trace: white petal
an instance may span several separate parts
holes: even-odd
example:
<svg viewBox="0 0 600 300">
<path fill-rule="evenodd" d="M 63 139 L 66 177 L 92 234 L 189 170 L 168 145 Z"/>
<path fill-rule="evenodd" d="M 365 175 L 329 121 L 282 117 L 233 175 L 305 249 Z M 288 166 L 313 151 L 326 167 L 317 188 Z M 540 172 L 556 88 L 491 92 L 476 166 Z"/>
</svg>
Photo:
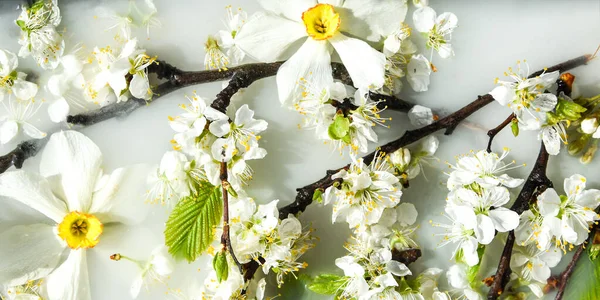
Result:
<svg viewBox="0 0 600 300">
<path fill-rule="evenodd" d="M 48 106 L 48 113 L 50 117 L 50 118 L 53 122 L 57 123 L 65 121 L 68 114 L 69 114 L 70 108 L 65 98 L 61 97 Z"/>
<path fill-rule="evenodd" d="M 330 48 L 327 41 L 316 41 L 309 37 L 296 53 L 280 67 L 276 77 L 278 89 L 279 99 L 282 104 L 296 103 L 294 102 L 301 97 L 297 82 L 303 77 L 314 86 L 321 87 L 327 87 L 333 80 L 331 67 Z"/>
<path fill-rule="evenodd" d="M 543 193 L 539 195 L 537 203 L 540 214 L 544 216 L 555 216 L 558 214 L 560 207 L 559 207 L 561 202 L 560 198 L 556 191 L 552 188 L 547 188 Z"/>
<path fill-rule="evenodd" d="M 567 194 L 568 195 L 574 195 L 580 193 L 585 189 L 586 185 L 586 181 L 587 181 L 585 177 L 579 174 L 574 174 L 564 180 L 564 190 Z"/>
<path fill-rule="evenodd" d="M 486 245 L 490 243 L 494 239 L 495 231 L 494 224 L 490 217 L 481 214 L 477 216 L 477 226 L 475 229 L 475 234 L 479 243 Z"/>
<path fill-rule="evenodd" d="M 389 261 L 386 265 L 386 269 L 391 273 L 396 276 L 405 276 L 412 275 L 412 274 L 409 268 L 404 264 L 397 261 L 391 260 L 393 261 Z"/>
<path fill-rule="evenodd" d="M 339 55 L 343 63 L 351 77 L 355 87 L 362 90 L 378 88 L 383 86 L 385 80 L 384 76 L 385 70 L 386 59 L 384 54 L 374 49 L 366 43 L 357 39 L 348 37 L 340 33 L 333 36 L 329 40 Z"/>
<path fill-rule="evenodd" d="M 408 117 L 412 125 L 418 127 L 422 127 L 430 124 L 434 121 L 433 117 L 433 113 L 430 108 L 419 105 L 415 105 L 410 109 L 408 113 Z"/>
<path fill-rule="evenodd" d="M 519 222 L 519 215 L 515 212 L 503 207 L 499 207 L 489 212 L 489 216 L 493 223 L 496 230 L 500 232 L 506 232 L 514 229 L 518 226 Z"/>
<path fill-rule="evenodd" d="M 397 216 L 397 220 L 402 223 L 403 226 L 410 225 L 414 224 L 418 215 L 417 211 L 415 207 L 412 203 L 402 203 L 396 207 Z"/>
<path fill-rule="evenodd" d="M 266 10 L 278 14 L 280 14 L 290 20 L 297 22 L 301 22 L 302 14 L 304 12 L 317 4 L 317 0 L 258 0 L 259 4 Z"/>
<path fill-rule="evenodd" d="M 502 85 L 495 87 L 489 94 L 499 103 L 503 106 L 505 106 L 513 100 L 514 94 L 514 89 L 511 87 L 503 85 Z"/>
<path fill-rule="evenodd" d="M 419 92 L 427 91 L 430 81 L 431 67 L 429 61 L 421 54 L 413 55 L 409 62 L 407 66 L 407 80 L 411 87 L 414 91 Z"/>
<path fill-rule="evenodd" d="M 541 112 L 547 112 L 553 110 L 557 104 L 558 100 L 556 96 L 553 94 L 549 93 L 545 93 L 537 96 L 532 103 L 532 106 L 537 109 L 540 109 Z"/>
<path fill-rule="evenodd" d="M 18 60 L 17 56 L 13 53 L 9 51 L 0 49 L 0 76 L 4 77 L 8 75 L 18 67 Z"/>
<path fill-rule="evenodd" d="M 23 100 L 28 100 L 32 98 L 36 95 L 38 90 L 38 86 L 36 84 L 23 80 L 15 80 L 12 90 L 17 98 Z"/>
<path fill-rule="evenodd" d="M 561 140 L 558 131 L 552 126 L 547 126 L 542 129 L 542 139 L 547 151 L 550 155 L 556 155 L 560 152 Z"/>
<path fill-rule="evenodd" d="M 113 171 L 105 185 L 103 186 L 93 194 L 92 203 L 89 212 L 95 214 L 103 223 L 118 222 L 130 225 L 141 223 L 146 217 L 149 207 L 148 205 L 144 205 L 144 196 L 146 189 L 146 180 L 152 169 L 150 165 L 139 164 L 124 168 L 120 168 Z"/>
<path fill-rule="evenodd" d="M 285 18 L 271 14 L 258 13 L 251 17 L 248 21 L 236 35 L 236 40 L 238 47 L 248 55 L 257 60 L 263 62 L 271 62 L 281 58 L 284 51 L 295 41 L 307 35 L 305 27 L 302 23 L 291 21 Z"/>
<path fill-rule="evenodd" d="M 599 125 L 597 119 L 595 118 L 585 118 L 581 123 L 581 129 L 584 133 L 588 134 L 592 134 L 595 133 L 598 128 Z"/>
<path fill-rule="evenodd" d="M 436 18 L 436 22 L 438 26 L 438 31 L 443 33 L 445 35 L 451 33 L 457 26 L 458 21 L 457 17 L 454 13 L 448 12 L 444 12 Z"/>
<path fill-rule="evenodd" d="M 40 139 L 45 138 L 47 134 L 43 132 L 31 124 L 27 122 L 23 122 L 22 125 L 23 130 L 26 135 L 32 138 L 36 139 Z"/>
<path fill-rule="evenodd" d="M 91 299 L 87 264 L 86 253 L 87 250 L 81 249 L 71 251 L 66 261 L 46 278 L 46 283 L 49 300 L 86 300 Z"/>
<path fill-rule="evenodd" d="M 231 128 L 231 126 L 228 120 L 218 120 L 210 123 L 209 127 L 209 131 L 214 135 L 218 137 L 222 137 L 230 132 Z"/>
<path fill-rule="evenodd" d="M 19 130 L 19 126 L 16 121 L 11 120 L 7 120 L 0 125 L 0 142 L 1 144 L 5 144 L 11 141 L 18 134 Z"/>
<path fill-rule="evenodd" d="M 534 279 L 540 282 L 546 282 L 546 280 L 550 277 L 551 273 L 549 266 L 536 264 L 537 265 L 534 265 L 531 271 L 533 279 Z"/>
<path fill-rule="evenodd" d="M 136 299 L 138 297 L 143 284 L 144 280 L 143 276 L 140 274 L 134 279 L 130 288 L 130 296 L 134 299 Z"/>
<path fill-rule="evenodd" d="M 3 258 L 0 261 L 0 284 L 7 286 L 13 286 L 25 284 L 27 281 L 41 278 L 47 276 L 59 263 L 65 247 L 57 236 L 54 231 L 54 227 L 46 224 L 35 224 L 26 226 L 18 225 L 0 233 L 0 240 L 4 243 L 0 250 L 0 256 Z"/>
<path fill-rule="evenodd" d="M 388 36 L 395 30 L 399 23 L 404 21 L 408 8 L 406 1 L 388 0 L 380 0 L 376 1 L 370 0 L 344 0 L 342 7 L 335 7 L 336 12 L 340 14 L 341 21 L 340 30 L 349 34 L 369 41 L 378 42 L 380 41 L 381 36 Z"/>
<path fill-rule="evenodd" d="M 600 190 L 592 189 L 588 190 L 586 190 L 582 192 L 576 197 L 575 202 L 580 205 L 586 207 L 594 209 L 600 204 Z"/>
<path fill-rule="evenodd" d="M 450 43 L 445 43 L 440 45 L 439 44 L 437 51 L 441 58 L 448 58 L 452 56 L 454 56 L 454 52 Z"/>
<path fill-rule="evenodd" d="M 129 86 L 129 90 L 135 98 L 149 100 L 152 95 L 149 91 L 150 87 L 149 81 L 147 76 L 145 76 L 138 74 L 134 74 Z"/>
<path fill-rule="evenodd" d="M 98 175 L 101 171 L 102 157 L 100 150 L 91 140 L 79 132 L 71 131 L 64 131 L 52 135 L 42 154 L 42 158 L 40 164 L 40 174 L 45 177 L 49 177 L 55 175 L 60 175 L 62 185 L 64 190 L 69 211 L 74 211 L 87 212 L 91 205 L 92 193 L 94 189 Z"/>
<path fill-rule="evenodd" d="M 68 212 L 65 203 L 55 197 L 47 180 L 39 175 L 34 173 L 30 173 L 22 170 L 17 170 L 0 175 L 0 196 L 8 197 L 20 202 L 27 206 L 32 208 L 45 215 L 57 223 L 60 223 L 64 217 Z"/>
<path fill-rule="evenodd" d="M 414 11 L 413 16 L 413 20 L 416 30 L 420 32 L 428 32 L 434 27 L 436 19 L 436 12 L 430 7 L 426 6 L 418 9 Z"/>
</svg>

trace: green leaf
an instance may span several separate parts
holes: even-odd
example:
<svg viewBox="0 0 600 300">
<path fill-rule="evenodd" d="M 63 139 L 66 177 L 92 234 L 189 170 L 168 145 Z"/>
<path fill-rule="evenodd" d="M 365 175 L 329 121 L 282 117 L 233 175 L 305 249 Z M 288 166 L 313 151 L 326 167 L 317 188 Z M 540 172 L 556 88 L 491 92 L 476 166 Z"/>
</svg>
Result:
<svg viewBox="0 0 600 300">
<path fill-rule="evenodd" d="M 340 290 L 344 288 L 348 281 L 346 277 L 338 275 L 332 274 L 320 274 L 312 279 L 307 285 L 308 289 L 316 293 L 326 295 L 334 295 Z"/>
<path fill-rule="evenodd" d="M 227 280 L 228 276 L 228 265 L 227 261 L 226 252 L 224 251 L 220 251 L 214 256 L 213 261 L 213 269 L 216 271 L 217 279 L 219 283 L 225 280 Z"/>
<path fill-rule="evenodd" d="M 519 126 L 518 121 L 515 120 L 517 119 L 512 119 L 516 121 L 512 121 L 511 124 L 511 129 L 514 136 L 517 137 L 519 133 Z"/>
<path fill-rule="evenodd" d="M 16 20 L 16 24 L 24 31 L 27 31 L 26 24 L 25 26 L 25 21 L 21 20 Z"/>
<path fill-rule="evenodd" d="M 207 249 L 214 239 L 214 228 L 219 224 L 222 215 L 223 207 L 220 188 L 216 187 L 205 181 L 201 181 L 196 195 L 192 195 L 181 199 L 177 204 L 171 213 L 166 223 L 165 234 L 165 243 L 171 253 L 175 258 L 180 259 L 185 258 L 187 261 L 192 262 Z"/>
<path fill-rule="evenodd" d="M 348 135 L 350 127 L 350 123 L 349 119 L 345 117 L 341 114 L 337 114 L 335 118 L 334 117 L 334 122 L 330 125 L 328 129 L 328 133 L 331 138 L 335 140 L 339 140 L 342 139 Z"/>
<path fill-rule="evenodd" d="M 567 284 L 563 298 L 564 299 L 591 300 L 595 300 L 600 299 L 600 286 L 597 281 L 600 277 L 600 259 L 591 260 L 587 254 L 587 249 L 585 254 L 583 253 L 576 265 L 573 273 Z"/>
<path fill-rule="evenodd" d="M 322 203 L 323 200 L 322 197 L 323 192 L 322 189 L 315 189 L 314 193 L 313 194 L 312 200 L 318 202 L 318 203 Z"/>
</svg>

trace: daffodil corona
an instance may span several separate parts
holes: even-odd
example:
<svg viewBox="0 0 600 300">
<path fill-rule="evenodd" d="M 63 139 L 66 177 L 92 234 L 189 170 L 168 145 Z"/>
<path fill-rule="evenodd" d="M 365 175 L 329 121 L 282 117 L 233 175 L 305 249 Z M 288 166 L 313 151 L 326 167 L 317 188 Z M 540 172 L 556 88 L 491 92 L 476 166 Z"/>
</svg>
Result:
<svg viewBox="0 0 600 300">
<path fill-rule="evenodd" d="M 63 220 L 58 226 L 58 234 L 60 238 L 64 240 L 71 249 L 92 248 L 99 242 L 99 238 L 103 231 L 103 224 L 94 215 L 82 213 L 77 211 L 73 211 L 66 215 Z"/>
<path fill-rule="evenodd" d="M 306 27 L 307 34 L 315 40 L 326 40 L 334 36 L 334 34 L 338 32 L 341 20 L 339 14 L 335 12 L 333 5 L 320 3 L 309 9 L 302 14 L 302 19 Z"/>
</svg>

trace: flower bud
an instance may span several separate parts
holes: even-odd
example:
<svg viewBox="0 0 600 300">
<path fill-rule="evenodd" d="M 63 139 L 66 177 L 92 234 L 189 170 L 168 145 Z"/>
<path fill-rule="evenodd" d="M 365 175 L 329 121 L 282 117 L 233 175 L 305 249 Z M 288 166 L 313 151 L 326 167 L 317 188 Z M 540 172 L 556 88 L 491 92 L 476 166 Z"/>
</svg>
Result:
<svg viewBox="0 0 600 300">
<path fill-rule="evenodd" d="M 588 143 L 590 139 L 590 135 L 588 134 L 583 134 L 578 138 L 572 141 L 568 144 L 568 150 L 569 154 L 574 155 L 581 152 L 586 146 Z"/>
<path fill-rule="evenodd" d="M 598 120 L 595 118 L 585 118 L 581 123 L 581 129 L 584 133 L 589 134 L 593 134 L 598 129 L 599 123 L 598 125 Z"/>
<path fill-rule="evenodd" d="M 397 169 L 402 172 L 406 171 L 407 168 L 410 163 L 411 159 L 411 154 L 409 150 L 405 148 L 401 148 L 396 151 L 390 154 L 390 161 L 393 165 Z"/>
<path fill-rule="evenodd" d="M 592 144 L 594 145 L 590 146 L 583 156 L 580 158 L 580 162 L 584 164 L 586 164 L 590 162 L 593 158 L 597 150 L 597 146 L 596 144 Z"/>
</svg>

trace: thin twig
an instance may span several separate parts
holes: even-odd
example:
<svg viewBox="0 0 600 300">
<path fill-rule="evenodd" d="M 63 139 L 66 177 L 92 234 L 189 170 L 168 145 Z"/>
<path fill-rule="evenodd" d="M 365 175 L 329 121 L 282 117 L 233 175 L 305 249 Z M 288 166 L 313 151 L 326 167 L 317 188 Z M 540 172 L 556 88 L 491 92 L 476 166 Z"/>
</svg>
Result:
<svg viewBox="0 0 600 300">
<path fill-rule="evenodd" d="M 230 255 L 241 272 L 243 271 L 242 265 L 237 258 L 232 247 L 231 242 L 229 220 L 228 190 L 230 186 L 228 180 L 227 163 L 223 161 L 220 166 L 220 178 L 222 186 L 223 208 L 223 230 L 221 238 L 221 243 L 224 248 L 229 251 Z"/>
<path fill-rule="evenodd" d="M 440 130 L 445 129 L 445 134 L 450 135 L 459 124 L 472 114 L 495 100 L 491 95 L 487 94 L 482 96 L 455 112 L 427 126 L 414 130 L 406 131 L 400 138 L 380 147 L 379 151 L 387 153 L 391 153 L 400 148 L 415 142 L 431 134 Z M 318 181 L 297 189 L 297 194 L 295 200 L 291 203 L 280 209 L 280 219 L 285 219 L 290 214 L 296 214 L 304 211 L 308 205 L 312 204 L 312 198 L 316 189 L 324 190 L 333 184 L 336 181 L 331 179 L 332 175 L 343 169 L 347 169 L 350 165 L 349 164 L 341 168 L 333 170 L 327 170 L 325 176 Z M 563 72 L 585 64 L 589 61 L 591 55 L 583 55 L 548 68 L 532 73 L 530 77 L 538 76 L 544 72 L 549 72 L 558 71 Z M 364 163 L 368 164 L 374 159 L 376 151 L 363 157 Z"/>
<path fill-rule="evenodd" d="M 515 115 L 516 114 L 512 113 L 500 124 L 496 127 L 488 131 L 487 135 L 488 135 L 489 139 L 487 148 L 487 152 L 490 153 L 492 152 L 491 145 L 492 147 L 492 142 L 496 135 L 506 127 L 509 123 L 513 122 L 513 119 L 515 119 Z"/>
<path fill-rule="evenodd" d="M 546 172 L 549 155 L 545 147 L 542 142 L 539 154 L 530 174 L 524 184 L 522 189 L 514 203 L 510 209 L 520 214 L 529 208 L 529 203 L 536 201 L 537 195 L 553 185 L 546 175 Z M 499 262 L 496 274 L 493 276 L 493 280 L 488 295 L 488 299 L 496 299 L 502 294 L 503 290 L 510 278 L 510 262 L 515 240 L 514 232 L 510 231 Z"/>
<path fill-rule="evenodd" d="M 571 261 L 568 265 L 566 269 L 560 275 L 558 291 L 556 295 L 555 300 L 561 300 L 563 296 L 568 282 L 574 270 L 577 263 L 585 249 L 584 246 L 585 243 L 580 244 L 575 252 Z"/>
<path fill-rule="evenodd" d="M 25 141 L 16 146 L 16 148 L 10 152 L 0 157 L 0 174 L 4 172 L 12 166 L 18 169 L 22 167 L 25 160 L 36 155 L 42 147 L 47 143 L 48 137 L 41 139 L 33 139 Z"/>
</svg>

